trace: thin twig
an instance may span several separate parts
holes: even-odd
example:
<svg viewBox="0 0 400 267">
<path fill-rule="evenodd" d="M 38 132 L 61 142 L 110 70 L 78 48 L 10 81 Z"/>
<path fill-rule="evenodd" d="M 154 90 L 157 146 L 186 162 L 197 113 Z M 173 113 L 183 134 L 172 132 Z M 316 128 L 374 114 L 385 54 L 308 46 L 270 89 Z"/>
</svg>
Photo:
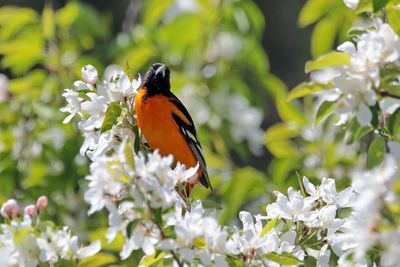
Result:
<svg viewBox="0 0 400 267">
<path fill-rule="evenodd" d="M 396 99 L 400 99 L 400 96 L 394 95 L 388 92 L 381 90 L 380 89 L 379 94 L 383 97 L 388 96 Z"/>
<path fill-rule="evenodd" d="M 171 249 L 170 251 L 173 257 L 176 261 L 180 267 L 183 267 L 183 265 L 180 261 L 178 257 L 175 252 Z M 166 239 L 165 235 L 161 226 L 153 219 L 153 223 L 157 226 L 160 231 L 162 239 Z M 152 211 L 153 217 L 154 215 Z"/>
</svg>

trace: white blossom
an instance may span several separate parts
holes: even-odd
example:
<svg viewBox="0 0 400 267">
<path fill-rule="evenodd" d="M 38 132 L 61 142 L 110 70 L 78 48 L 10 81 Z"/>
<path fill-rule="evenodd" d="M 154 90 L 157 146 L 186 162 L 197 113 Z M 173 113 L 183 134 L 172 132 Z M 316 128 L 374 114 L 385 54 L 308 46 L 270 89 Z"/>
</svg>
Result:
<svg viewBox="0 0 400 267">
<path fill-rule="evenodd" d="M 93 85 L 96 84 L 96 83 L 98 79 L 98 73 L 96 69 L 96 68 L 91 65 L 87 65 L 81 69 L 82 75 L 83 80 L 88 83 Z"/>
<path fill-rule="evenodd" d="M 70 89 L 65 89 L 65 93 L 62 94 L 63 98 L 64 96 L 67 102 L 68 102 L 67 106 L 64 107 L 60 109 L 60 111 L 64 112 L 68 112 L 71 114 L 64 119 L 63 123 L 69 123 L 79 110 L 81 101 L 78 95 L 80 95 L 78 93 Z"/>
<path fill-rule="evenodd" d="M 276 203 L 269 204 L 266 209 L 268 217 L 272 219 L 273 218 L 278 217 L 292 220 L 297 221 L 297 220 L 304 221 L 308 220 L 312 214 L 311 210 L 315 205 L 315 197 L 308 197 L 304 198 L 299 192 L 290 187 L 288 190 L 288 198 L 284 195 L 277 191 L 274 191 L 274 193 L 277 197 Z"/>
</svg>

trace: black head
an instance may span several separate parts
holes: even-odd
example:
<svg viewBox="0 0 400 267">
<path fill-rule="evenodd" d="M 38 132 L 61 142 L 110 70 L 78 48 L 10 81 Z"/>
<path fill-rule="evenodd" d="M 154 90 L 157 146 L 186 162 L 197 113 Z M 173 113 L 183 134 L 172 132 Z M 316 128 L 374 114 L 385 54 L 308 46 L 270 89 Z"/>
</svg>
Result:
<svg viewBox="0 0 400 267">
<path fill-rule="evenodd" d="M 146 87 L 149 95 L 153 95 L 159 93 L 166 94 L 170 93 L 170 72 L 169 68 L 165 65 L 160 63 L 154 63 L 149 69 L 146 73 L 143 80 L 141 87 Z"/>
</svg>

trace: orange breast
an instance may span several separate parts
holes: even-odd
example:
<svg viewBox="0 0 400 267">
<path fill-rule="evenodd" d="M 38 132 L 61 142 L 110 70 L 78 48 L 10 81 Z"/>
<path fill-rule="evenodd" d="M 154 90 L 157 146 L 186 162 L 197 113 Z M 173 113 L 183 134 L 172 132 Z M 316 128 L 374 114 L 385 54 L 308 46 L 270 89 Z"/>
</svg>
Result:
<svg viewBox="0 0 400 267">
<path fill-rule="evenodd" d="M 179 161 L 183 164 L 185 164 L 187 168 L 196 166 L 197 160 L 194 155 L 183 136 L 181 134 L 178 126 L 173 119 L 171 110 L 172 106 L 167 97 L 160 94 L 149 97 L 143 102 L 143 97 L 146 93 L 145 89 L 141 89 L 135 99 L 135 107 L 138 125 L 146 139 L 149 145 L 153 150 L 158 149 L 162 156 L 173 155 L 175 163 Z M 201 174 L 201 169 L 199 169 L 199 178 Z"/>
</svg>

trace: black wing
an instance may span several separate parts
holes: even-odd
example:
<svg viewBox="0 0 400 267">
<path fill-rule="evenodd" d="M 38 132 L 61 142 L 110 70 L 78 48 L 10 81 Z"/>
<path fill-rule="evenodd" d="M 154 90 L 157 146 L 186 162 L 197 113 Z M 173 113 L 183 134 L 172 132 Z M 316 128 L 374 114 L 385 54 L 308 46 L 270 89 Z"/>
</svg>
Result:
<svg viewBox="0 0 400 267">
<path fill-rule="evenodd" d="M 202 185 L 213 190 L 209 179 L 207 171 L 206 164 L 202 150 L 201 146 L 198 140 L 196 130 L 192 119 L 190 115 L 182 103 L 174 96 L 169 97 L 169 101 L 176 106 L 179 111 L 181 111 L 186 118 L 190 123 L 190 124 L 187 123 L 181 118 L 177 114 L 173 113 L 172 114 L 174 120 L 177 124 L 181 133 L 185 139 L 194 155 L 198 161 L 200 166 L 202 169 L 202 175 L 199 180 Z"/>
</svg>

